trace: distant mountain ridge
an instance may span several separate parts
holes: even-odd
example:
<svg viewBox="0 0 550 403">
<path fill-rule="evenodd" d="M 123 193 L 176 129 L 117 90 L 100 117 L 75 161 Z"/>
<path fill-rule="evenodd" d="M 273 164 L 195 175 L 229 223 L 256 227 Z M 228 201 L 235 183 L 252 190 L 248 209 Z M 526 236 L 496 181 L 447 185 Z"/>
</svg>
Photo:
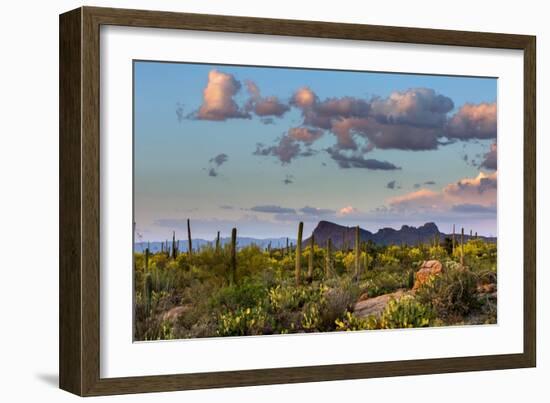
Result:
<svg viewBox="0 0 550 403">
<path fill-rule="evenodd" d="M 413 245 L 420 243 L 433 242 L 434 237 L 438 237 L 442 242 L 445 237 L 450 237 L 453 235 L 440 232 L 436 224 L 432 222 L 429 222 L 419 227 L 404 225 L 398 230 L 387 227 L 380 229 L 374 233 L 361 228 L 359 229 L 360 241 L 365 242 L 371 241 L 378 245 L 402 244 Z M 326 221 L 320 221 L 313 232 L 315 244 L 325 246 L 329 238 L 336 249 L 337 248 L 341 249 L 344 243 L 351 249 L 355 241 L 355 227 L 349 227 Z M 478 238 L 493 242 L 497 241 L 495 237 L 489 237 L 479 236 Z M 465 240 L 474 238 L 468 234 L 464 235 Z M 308 238 L 302 242 L 306 245 L 310 242 Z"/>
<path fill-rule="evenodd" d="M 431 221 L 418 227 L 404 225 L 398 230 L 388 227 L 381 228 L 376 233 L 360 228 L 360 242 L 366 242 L 371 241 L 378 245 L 404 244 L 413 245 L 432 242 L 437 235 L 442 242 L 445 238 L 453 235 L 440 232 L 436 224 Z M 353 248 L 355 240 L 355 227 L 349 227 L 326 221 L 320 221 L 313 232 L 315 243 L 320 246 L 325 247 L 329 237 L 335 249 L 342 249 L 344 242 L 349 249 Z M 253 244 L 265 249 L 271 244 L 271 248 L 276 249 L 286 247 L 288 241 L 291 245 L 296 245 L 296 239 L 283 237 L 262 239 L 250 237 L 237 237 L 237 247 L 242 248 Z M 162 241 L 136 242 L 133 249 L 137 252 L 143 252 L 148 245 L 151 252 L 155 253 L 161 250 Z M 194 250 L 210 245 L 215 246 L 215 240 L 197 238 L 192 240 Z M 179 252 L 187 252 L 188 243 L 186 239 L 179 241 Z M 491 242 L 496 242 L 496 237 L 477 236 L 479 238 Z M 220 238 L 222 246 L 230 242 L 230 237 Z M 469 233 L 464 235 L 465 241 L 474 238 Z M 304 247 L 310 243 L 309 237 L 302 241 Z M 455 235 L 457 240 L 461 237 L 458 231 Z M 171 240 L 168 240 L 168 245 L 171 249 Z"/>
<path fill-rule="evenodd" d="M 237 237 L 237 244 L 238 248 L 242 248 L 254 244 L 262 248 L 266 249 L 270 243 L 273 249 L 286 247 L 286 237 L 260 239 L 251 237 Z M 163 242 L 159 241 L 150 241 L 152 242 L 143 241 L 134 243 L 134 250 L 137 252 L 142 252 L 149 246 L 150 252 L 155 253 L 161 251 Z M 192 238 L 193 250 L 199 249 L 210 245 L 215 246 L 215 240 L 208 240 L 200 238 Z M 188 248 L 188 243 L 187 238 L 183 240 L 179 240 L 179 252 L 187 252 Z M 224 238 L 220 238 L 220 242 L 222 246 L 228 243 L 232 240 L 229 236 Z M 167 243 L 170 249 L 172 245 L 172 240 L 170 238 Z M 297 240 L 289 238 L 289 242 L 295 244 Z"/>
</svg>

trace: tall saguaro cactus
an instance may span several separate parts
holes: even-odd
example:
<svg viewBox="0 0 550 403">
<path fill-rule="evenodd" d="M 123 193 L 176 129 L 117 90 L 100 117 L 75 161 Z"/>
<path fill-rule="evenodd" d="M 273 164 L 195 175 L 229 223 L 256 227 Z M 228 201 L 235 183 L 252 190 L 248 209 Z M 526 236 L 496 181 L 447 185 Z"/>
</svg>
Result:
<svg viewBox="0 0 550 403">
<path fill-rule="evenodd" d="M 290 254 L 289 243 L 289 239 L 287 236 L 286 241 L 286 255 L 289 256 Z"/>
<path fill-rule="evenodd" d="M 455 237 L 455 224 L 453 224 L 452 241 L 452 254 L 454 254 L 455 246 L 456 242 Z"/>
<path fill-rule="evenodd" d="M 308 265 L 307 282 L 311 282 L 313 278 L 313 274 L 314 254 L 314 237 L 313 232 L 310 238 L 310 249 L 309 254 Z"/>
<path fill-rule="evenodd" d="M 295 265 L 295 276 L 296 284 L 298 287 L 301 283 L 301 258 L 302 242 L 303 226 L 303 222 L 300 222 L 298 228 L 298 239 L 297 237 L 295 260 L 296 258 Z"/>
<path fill-rule="evenodd" d="M 152 293 L 153 287 L 151 274 L 147 273 L 145 277 L 144 286 L 144 292 L 145 306 L 147 315 L 148 317 L 152 306 Z"/>
<path fill-rule="evenodd" d="M 192 242 L 191 230 L 190 223 L 190 219 L 187 219 L 187 223 L 188 241 L 188 254 L 190 257 L 193 253 Z"/>
<path fill-rule="evenodd" d="M 360 231 L 359 226 L 355 226 L 355 247 L 354 245 L 355 252 L 355 274 L 354 276 L 357 281 L 359 279 L 360 269 L 360 246 L 359 248 L 360 240 Z"/>
<path fill-rule="evenodd" d="M 147 271 L 149 267 L 149 261 L 150 253 L 149 244 L 148 246 L 145 250 L 145 270 Z"/>
<path fill-rule="evenodd" d="M 346 251 L 347 247 L 346 242 L 346 234 L 345 229 L 342 233 L 342 250 L 345 251 Z"/>
<path fill-rule="evenodd" d="M 236 265 L 237 267 L 236 254 L 237 232 L 237 231 L 236 227 L 232 229 L 231 238 L 231 242 L 230 249 L 231 253 L 230 258 L 230 284 L 234 285 L 235 283 L 236 285 Z"/>
<path fill-rule="evenodd" d="M 460 247 L 461 247 L 460 259 L 460 263 L 463 268 L 464 266 L 464 229 L 462 226 L 461 233 L 461 243 Z"/>
<path fill-rule="evenodd" d="M 215 250 L 216 254 L 219 253 L 220 247 L 220 231 L 217 231 L 217 235 L 216 239 Z"/>
<path fill-rule="evenodd" d="M 329 278 L 331 271 L 332 273 L 332 255 L 331 257 L 332 249 L 332 242 L 331 238 L 328 238 L 327 243 L 327 247 L 325 265 L 325 278 Z"/>
<path fill-rule="evenodd" d="M 175 236 L 175 231 L 173 231 L 172 248 L 172 258 L 174 261 L 177 257 L 178 251 L 178 249 Z"/>
</svg>

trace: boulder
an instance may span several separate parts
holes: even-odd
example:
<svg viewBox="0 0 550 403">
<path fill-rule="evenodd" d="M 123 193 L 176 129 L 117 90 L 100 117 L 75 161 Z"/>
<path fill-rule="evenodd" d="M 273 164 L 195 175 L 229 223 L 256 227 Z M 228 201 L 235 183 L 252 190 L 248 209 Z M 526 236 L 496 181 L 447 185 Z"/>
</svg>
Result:
<svg viewBox="0 0 550 403">
<path fill-rule="evenodd" d="M 368 294 L 369 293 L 365 291 L 365 292 L 360 295 L 357 302 L 359 302 L 367 300 L 369 298 Z"/>
<path fill-rule="evenodd" d="M 443 272 L 443 267 L 441 262 L 437 260 L 428 260 L 423 262 L 420 268 L 415 275 L 415 282 L 413 287 L 413 291 L 417 289 L 428 281 L 432 277 L 438 275 Z"/>
<path fill-rule="evenodd" d="M 192 308 L 188 305 L 182 305 L 184 306 L 179 306 L 172 308 L 161 315 L 161 320 L 164 321 L 175 322 L 180 315 L 190 310 Z"/>
<path fill-rule="evenodd" d="M 407 294 L 406 290 L 400 289 L 393 293 L 387 294 L 382 295 L 364 300 L 360 300 L 355 304 L 354 309 L 354 315 L 361 318 L 366 317 L 373 315 L 379 316 L 384 310 L 391 299 L 398 299 Z"/>
</svg>

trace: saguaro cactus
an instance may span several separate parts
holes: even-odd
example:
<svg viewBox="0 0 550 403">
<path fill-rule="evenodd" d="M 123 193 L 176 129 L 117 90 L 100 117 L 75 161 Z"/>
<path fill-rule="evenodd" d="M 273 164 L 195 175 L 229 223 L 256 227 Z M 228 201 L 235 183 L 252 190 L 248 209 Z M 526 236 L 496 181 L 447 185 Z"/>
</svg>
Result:
<svg viewBox="0 0 550 403">
<path fill-rule="evenodd" d="M 464 266 L 464 229 L 462 226 L 461 233 L 461 244 L 460 263 L 463 268 Z"/>
<path fill-rule="evenodd" d="M 455 224 L 453 224 L 452 241 L 452 252 L 454 255 L 455 245 L 456 244 L 455 237 Z"/>
<path fill-rule="evenodd" d="M 309 254 L 308 265 L 307 282 L 311 282 L 313 278 L 313 273 L 314 253 L 314 237 L 313 232 L 310 238 L 310 249 Z"/>
<path fill-rule="evenodd" d="M 358 280 L 360 272 L 360 250 L 359 246 L 360 240 L 360 231 L 359 226 L 355 226 L 355 247 L 354 245 L 355 252 L 355 274 L 354 276 L 356 280 Z"/>
<path fill-rule="evenodd" d="M 331 238 L 328 238 L 327 243 L 327 247 L 325 265 L 325 278 L 329 278 L 331 271 L 332 273 L 332 255 L 331 257 L 332 243 Z"/>
<path fill-rule="evenodd" d="M 236 254 L 237 232 L 237 231 L 236 227 L 232 229 L 231 238 L 231 243 L 230 248 L 231 252 L 230 261 L 230 284 L 236 284 L 236 271 L 237 267 Z"/>
<path fill-rule="evenodd" d="M 190 219 L 187 219 L 187 223 L 188 241 L 188 254 L 190 257 L 193 253 L 192 242 L 191 230 L 190 223 Z"/>
<path fill-rule="evenodd" d="M 145 250 L 145 270 L 147 271 L 149 267 L 149 256 L 150 258 L 149 243 L 148 246 Z"/>
<path fill-rule="evenodd" d="M 287 236 L 286 241 L 286 255 L 289 256 L 290 254 L 289 243 L 289 239 Z"/>
<path fill-rule="evenodd" d="M 300 222 L 298 228 L 298 236 L 296 246 L 295 277 L 297 287 L 301 284 L 301 256 L 302 242 L 303 226 L 303 222 Z"/>
<path fill-rule="evenodd" d="M 172 248 L 172 259 L 176 260 L 175 259 L 177 258 L 178 250 L 175 235 L 175 231 L 173 231 Z"/>
<path fill-rule="evenodd" d="M 152 293 L 153 287 L 152 278 L 150 273 L 147 273 L 145 277 L 144 286 L 144 299 L 146 311 L 147 315 L 149 315 L 151 309 L 152 301 Z"/>
<path fill-rule="evenodd" d="M 220 231 L 217 231 L 217 235 L 216 239 L 215 250 L 216 253 L 219 253 L 220 247 Z"/>
<path fill-rule="evenodd" d="M 342 233 L 342 250 L 345 251 L 346 251 L 347 247 L 346 242 L 346 234 L 345 229 Z"/>
</svg>

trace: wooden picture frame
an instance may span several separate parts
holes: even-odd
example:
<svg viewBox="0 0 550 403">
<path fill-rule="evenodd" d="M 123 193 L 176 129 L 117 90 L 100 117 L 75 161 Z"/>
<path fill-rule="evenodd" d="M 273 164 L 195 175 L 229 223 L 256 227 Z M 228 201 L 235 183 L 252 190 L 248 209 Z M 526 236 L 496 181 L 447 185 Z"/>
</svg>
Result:
<svg viewBox="0 0 550 403">
<path fill-rule="evenodd" d="M 532 367 L 536 365 L 536 216 L 536 149 L 535 145 L 536 83 L 536 41 L 534 36 L 320 22 L 287 20 L 87 7 L 82 7 L 60 15 L 60 307 L 60 388 L 78 395 L 85 396 L 148 392 L 335 380 Z M 100 378 L 99 256 L 100 238 L 99 110 L 100 30 L 101 25 L 110 25 L 309 37 L 474 47 L 523 50 L 524 54 L 524 300 L 523 354 L 514 354 L 316 366 L 117 378 Z"/>
</svg>

